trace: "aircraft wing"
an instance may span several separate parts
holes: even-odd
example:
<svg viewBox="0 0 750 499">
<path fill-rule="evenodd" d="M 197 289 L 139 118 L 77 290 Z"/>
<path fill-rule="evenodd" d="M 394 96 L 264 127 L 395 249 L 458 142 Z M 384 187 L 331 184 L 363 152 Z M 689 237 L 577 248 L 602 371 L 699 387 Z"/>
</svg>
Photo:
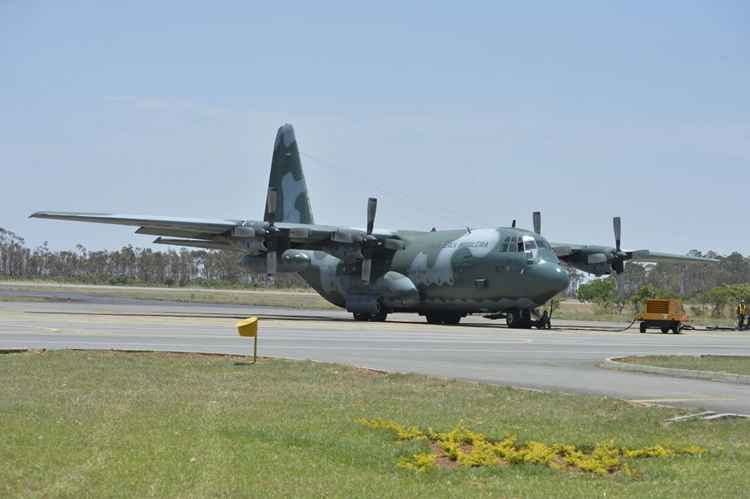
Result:
<svg viewBox="0 0 750 499">
<path fill-rule="evenodd" d="M 598 275 L 609 274 L 614 272 L 621 273 L 624 269 L 624 261 L 664 263 L 719 263 L 716 259 L 644 250 L 623 251 L 613 247 L 604 246 L 558 243 L 551 243 L 552 248 L 561 260 L 580 270 Z"/>
<path fill-rule="evenodd" d="M 633 255 L 631 259 L 634 261 L 645 262 L 653 262 L 658 263 L 662 262 L 667 263 L 718 263 L 718 260 L 709 258 L 675 254 L 669 253 L 657 252 L 649 250 L 639 250 L 630 252 Z"/>
<path fill-rule="evenodd" d="M 34 212 L 29 218 L 34 218 L 134 226 L 140 227 L 134 232 L 139 234 L 159 236 L 153 243 L 211 249 L 220 249 L 244 251 L 248 253 L 265 253 L 270 237 L 277 243 L 281 240 L 283 246 L 307 249 L 316 249 L 344 255 L 351 253 L 359 257 L 359 250 L 356 246 L 368 236 L 363 229 L 323 225 L 282 222 L 278 222 L 272 225 L 267 222 L 240 220 L 169 217 L 104 213 L 56 212 Z M 371 235 L 388 249 L 399 249 L 403 244 L 393 231 L 375 230 Z"/>
<path fill-rule="evenodd" d="M 53 212 L 35 212 L 29 218 L 36 218 L 109 224 L 139 226 L 143 228 L 140 233 L 146 234 L 174 236 L 178 234 L 183 237 L 195 237 L 219 235 L 232 230 L 239 222 L 234 220 L 198 219 L 188 218 L 170 217 L 101 213 Z"/>
</svg>

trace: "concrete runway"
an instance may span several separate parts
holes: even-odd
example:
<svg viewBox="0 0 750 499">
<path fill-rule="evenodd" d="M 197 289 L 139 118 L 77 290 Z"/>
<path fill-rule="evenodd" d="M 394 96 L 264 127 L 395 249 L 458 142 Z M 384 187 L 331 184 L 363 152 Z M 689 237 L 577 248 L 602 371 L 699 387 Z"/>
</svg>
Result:
<svg viewBox="0 0 750 499">
<path fill-rule="evenodd" d="M 253 315 L 261 316 L 259 354 L 266 356 L 336 362 L 388 371 L 409 372 L 540 389 L 606 395 L 647 404 L 662 404 L 750 414 L 750 386 L 608 370 L 596 366 L 606 357 L 653 354 L 725 354 L 750 355 L 750 333 L 720 332 L 688 332 L 682 335 L 640 334 L 636 329 L 620 332 L 586 329 L 592 327 L 602 328 L 601 323 L 556 322 L 555 326 L 564 329 L 547 331 L 508 329 L 500 322 L 471 317 L 459 326 L 435 326 L 414 315 L 391 315 L 388 323 L 362 323 L 351 320 L 350 315 L 342 312 L 310 311 L 256 307 L 136 301 L 101 297 L 91 300 L 77 296 L 81 301 L 72 303 L 0 302 L 0 349 L 31 348 L 62 348 L 160 350 L 246 354 L 251 351 L 247 339 L 238 337 L 234 325 L 238 319 Z"/>
</svg>

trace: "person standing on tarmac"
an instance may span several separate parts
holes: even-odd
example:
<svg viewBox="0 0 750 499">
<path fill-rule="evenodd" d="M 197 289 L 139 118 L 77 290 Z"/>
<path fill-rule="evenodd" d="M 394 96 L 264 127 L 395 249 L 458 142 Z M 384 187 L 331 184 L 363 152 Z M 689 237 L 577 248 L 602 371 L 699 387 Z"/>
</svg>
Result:
<svg viewBox="0 0 750 499">
<path fill-rule="evenodd" d="M 742 331 L 748 326 L 750 326 L 747 322 L 750 322 L 750 318 L 748 318 L 748 308 L 744 300 L 741 300 L 737 306 L 737 330 Z"/>
</svg>

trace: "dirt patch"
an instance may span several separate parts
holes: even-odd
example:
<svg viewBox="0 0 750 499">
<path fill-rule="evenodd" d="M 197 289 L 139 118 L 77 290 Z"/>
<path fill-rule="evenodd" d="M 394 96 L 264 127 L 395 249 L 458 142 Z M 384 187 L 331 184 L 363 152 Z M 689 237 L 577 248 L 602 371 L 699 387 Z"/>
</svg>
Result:
<svg viewBox="0 0 750 499">
<path fill-rule="evenodd" d="M 459 465 L 457 461 L 451 460 L 449 456 L 445 453 L 438 443 L 434 442 L 431 445 L 431 449 L 433 453 L 437 456 L 435 462 L 435 467 L 442 469 L 456 469 Z"/>
</svg>

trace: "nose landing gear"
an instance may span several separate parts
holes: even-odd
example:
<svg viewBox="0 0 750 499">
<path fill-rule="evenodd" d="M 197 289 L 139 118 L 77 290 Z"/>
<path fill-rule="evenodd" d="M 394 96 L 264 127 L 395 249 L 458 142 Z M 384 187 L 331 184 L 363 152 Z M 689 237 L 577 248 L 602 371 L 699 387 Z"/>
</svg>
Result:
<svg viewBox="0 0 750 499">
<path fill-rule="evenodd" d="M 511 328 L 524 329 L 528 329 L 532 327 L 532 323 L 531 314 L 530 310 L 526 309 L 513 309 L 508 311 L 506 317 L 506 321 L 507 325 Z"/>
<path fill-rule="evenodd" d="M 506 322 L 508 327 L 518 329 L 528 329 L 535 327 L 538 329 L 551 329 L 551 318 L 549 314 L 546 310 L 540 315 L 534 311 L 534 315 L 536 319 L 532 319 L 532 311 L 529 309 L 511 309 L 506 314 Z"/>
</svg>

